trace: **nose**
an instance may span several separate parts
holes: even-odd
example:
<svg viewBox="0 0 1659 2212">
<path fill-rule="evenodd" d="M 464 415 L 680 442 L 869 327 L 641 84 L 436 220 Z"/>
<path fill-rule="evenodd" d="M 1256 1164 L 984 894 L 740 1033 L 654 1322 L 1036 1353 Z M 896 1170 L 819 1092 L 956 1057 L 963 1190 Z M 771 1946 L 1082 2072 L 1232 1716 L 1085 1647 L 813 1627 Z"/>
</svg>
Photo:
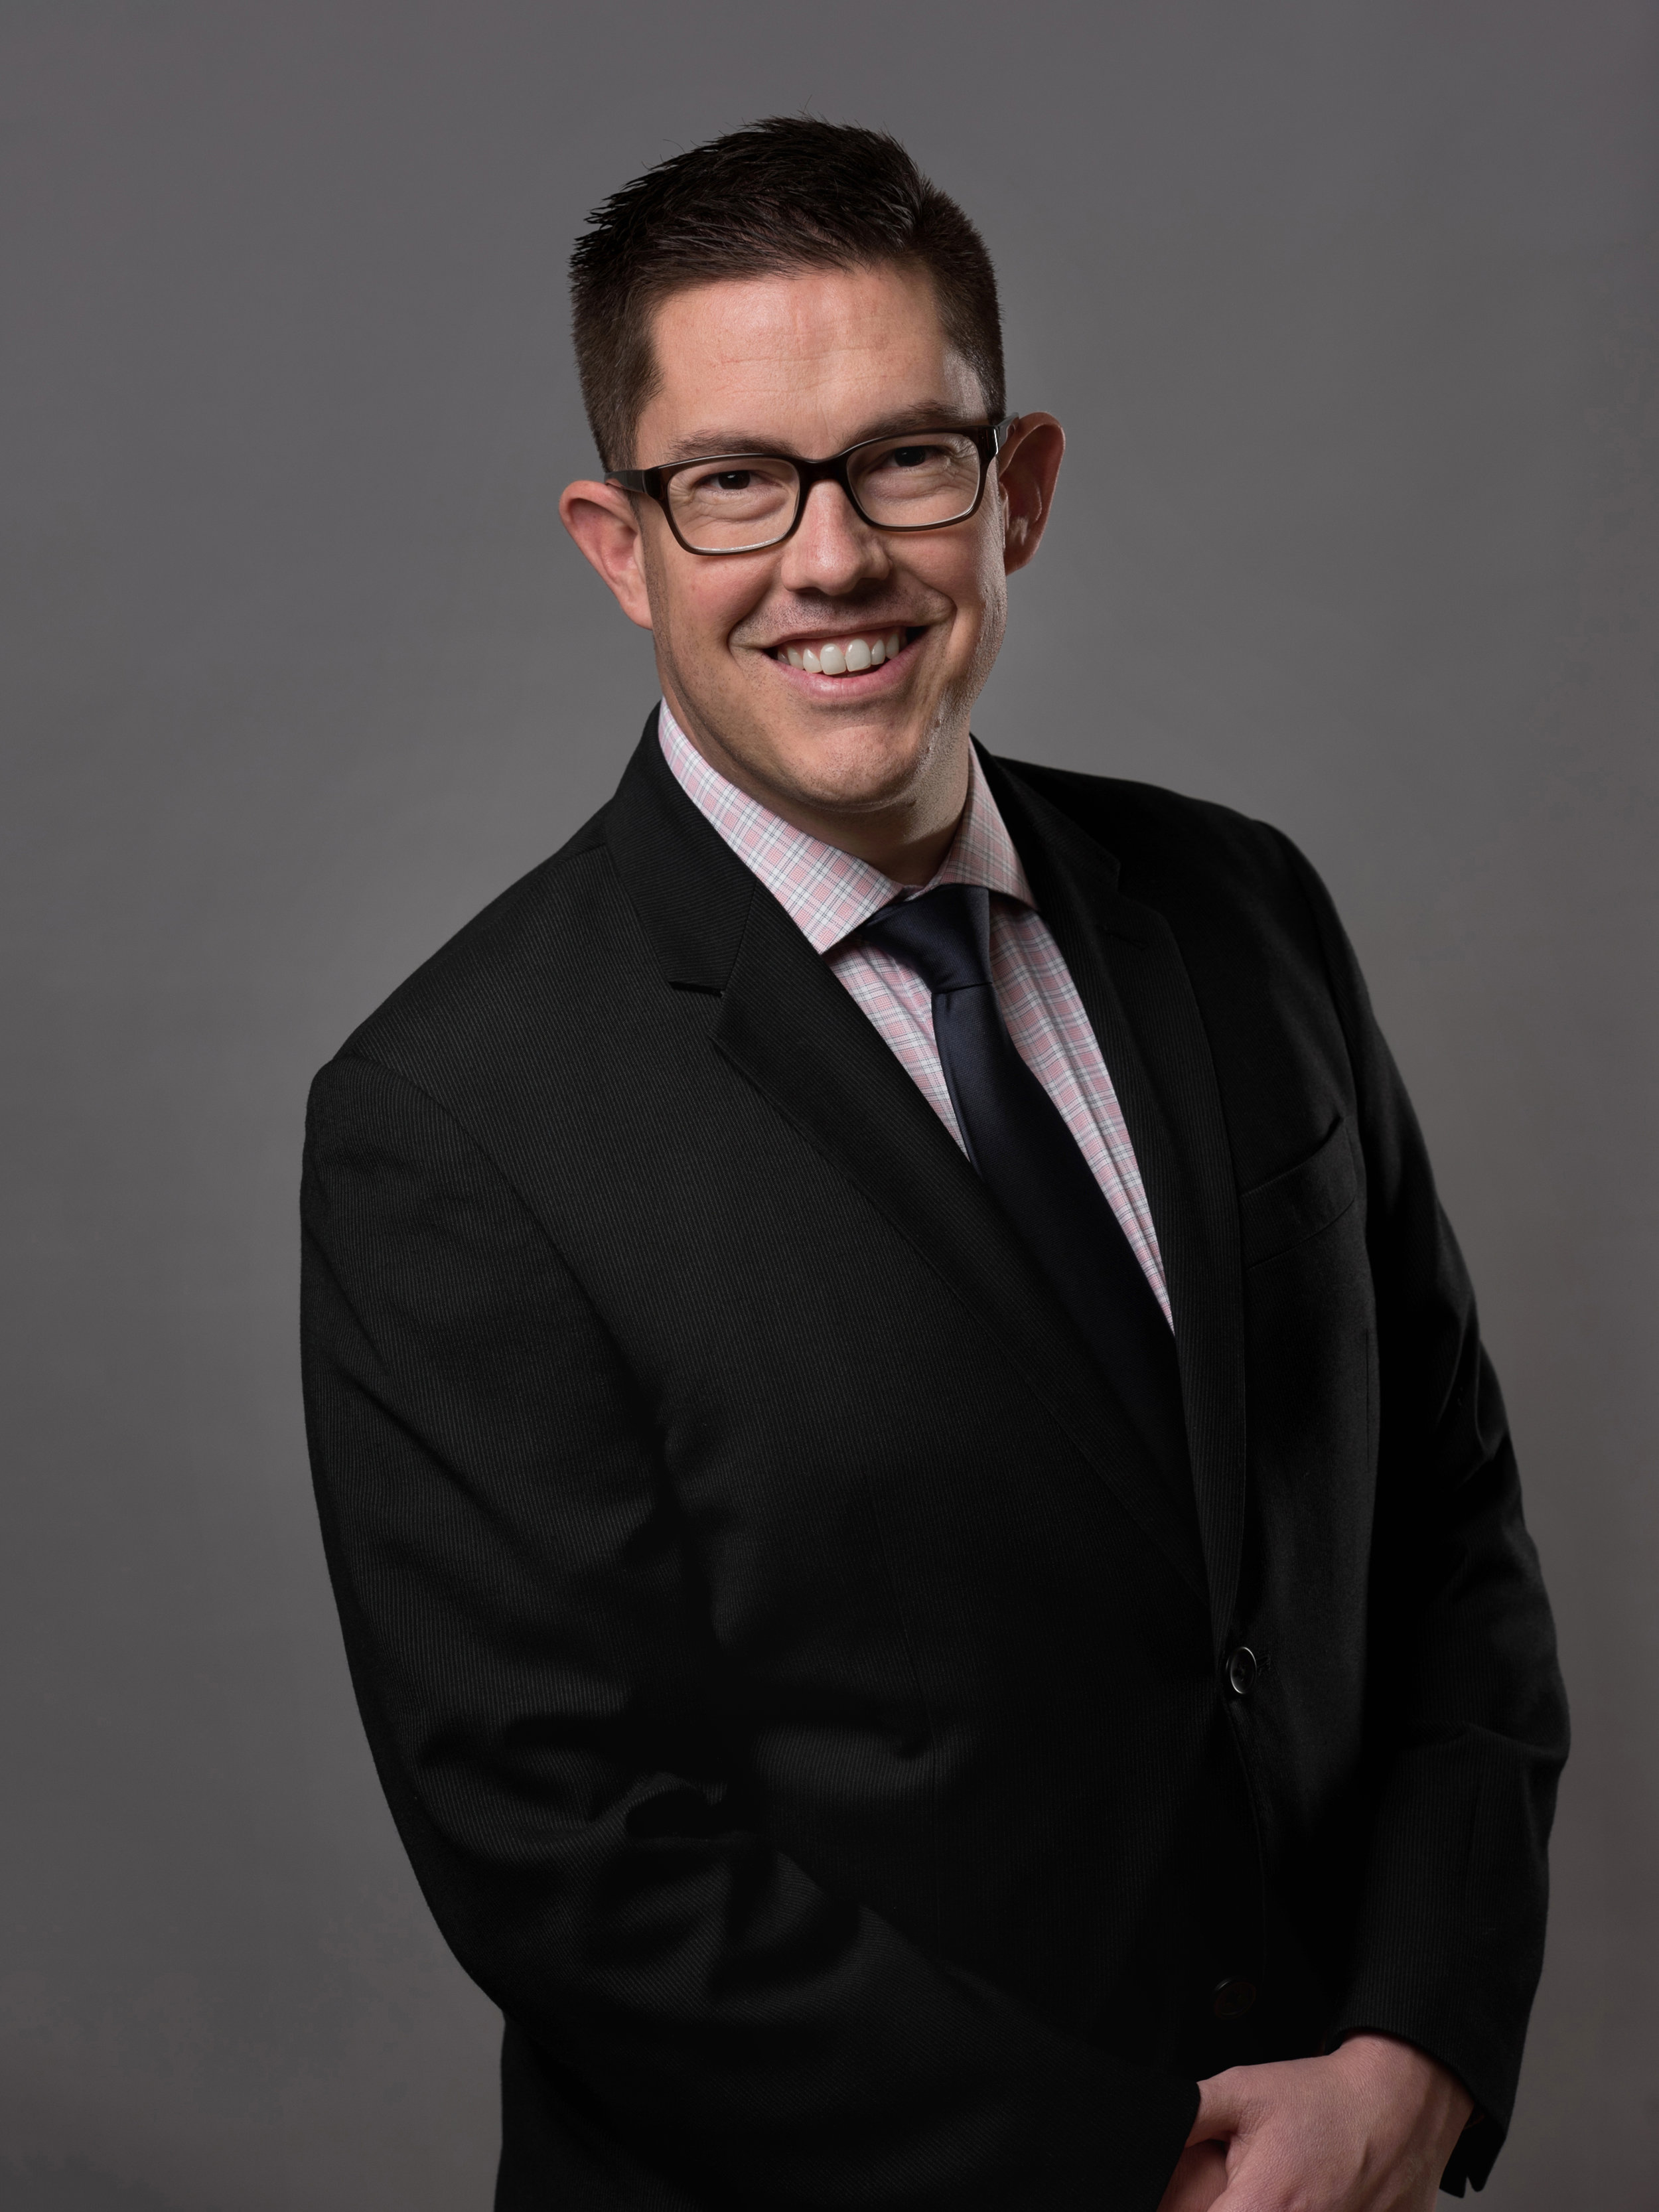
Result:
<svg viewBox="0 0 1659 2212">
<path fill-rule="evenodd" d="M 890 572 L 890 556 L 882 533 L 863 521 L 838 483 L 821 481 L 810 490 L 799 526 L 784 548 L 781 581 L 787 589 L 841 596 L 866 583 L 884 579 Z"/>
</svg>

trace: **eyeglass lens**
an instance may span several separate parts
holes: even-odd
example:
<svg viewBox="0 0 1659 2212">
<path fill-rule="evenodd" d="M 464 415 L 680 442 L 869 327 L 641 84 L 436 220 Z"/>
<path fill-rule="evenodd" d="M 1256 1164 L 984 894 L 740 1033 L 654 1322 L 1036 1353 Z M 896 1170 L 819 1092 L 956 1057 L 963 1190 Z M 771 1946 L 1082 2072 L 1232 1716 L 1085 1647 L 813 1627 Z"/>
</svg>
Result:
<svg viewBox="0 0 1659 2212">
<path fill-rule="evenodd" d="M 970 512 L 979 494 L 982 460 L 974 440 L 951 432 L 930 432 L 921 438 L 913 433 L 863 447 L 848 459 L 848 475 L 857 505 L 869 521 L 883 527 L 933 527 L 957 520 Z M 791 462 L 773 457 L 741 455 L 678 470 L 668 480 L 666 492 L 673 520 L 683 541 L 698 550 L 726 551 L 759 549 L 785 536 L 794 521 L 799 494 L 799 474 Z"/>
</svg>

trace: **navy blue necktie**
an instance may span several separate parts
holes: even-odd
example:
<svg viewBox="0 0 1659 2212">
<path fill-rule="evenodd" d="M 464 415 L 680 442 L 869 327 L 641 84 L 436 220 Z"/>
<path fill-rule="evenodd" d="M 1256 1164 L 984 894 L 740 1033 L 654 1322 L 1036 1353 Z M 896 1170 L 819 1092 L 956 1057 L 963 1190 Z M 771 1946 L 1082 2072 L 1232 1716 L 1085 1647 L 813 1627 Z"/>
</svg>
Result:
<svg viewBox="0 0 1659 2212">
<path fill-rule="evenodd" d="M 866 939 L 915 971 L 931 988 L 936 1042 L 957 1121 L 973 1164 L 1050 1279 L 1158 1460 L 1173 1475 L 1185 1475 L 1188 1462 L 1176 1358 L 1170 1328 L 1109 1202 L 1060 1112 L 1013 1044 L 997 1003 L 989 970 L 989 893 L 982 887 L 951 884 L 883 910 L 863 927 Z"/>
</svg>

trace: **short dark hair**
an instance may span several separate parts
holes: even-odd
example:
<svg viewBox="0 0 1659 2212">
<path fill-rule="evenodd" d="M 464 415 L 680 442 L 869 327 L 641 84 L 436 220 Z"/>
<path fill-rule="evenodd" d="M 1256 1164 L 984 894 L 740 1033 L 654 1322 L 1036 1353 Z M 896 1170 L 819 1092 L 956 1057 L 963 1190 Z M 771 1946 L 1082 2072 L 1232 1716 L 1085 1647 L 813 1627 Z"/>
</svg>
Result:
<svg viewBox="0 0 1659 2212">
<path fill-rule="evenodd" d="M 923 175 L 904 148 L 889 133 L 805 117 L 773 117 L 670 157 L 617 191 L 592 212 L 571 258 L 574 336 L 584 401 L 602 464 L 608 468 L 635 465 L 632 448 L 639 416 L 656 386 L 657 368 L 651 345 L 651 316 L 667 295 L 702 283 L 808 269 L 915 264 L 931 276 L 946 336 L 978 378 L 989 417 L 1000 418 L 1006 404 L 1000 322 L 994 271 L 981 234 L 957 204 Z"/>
</svg>

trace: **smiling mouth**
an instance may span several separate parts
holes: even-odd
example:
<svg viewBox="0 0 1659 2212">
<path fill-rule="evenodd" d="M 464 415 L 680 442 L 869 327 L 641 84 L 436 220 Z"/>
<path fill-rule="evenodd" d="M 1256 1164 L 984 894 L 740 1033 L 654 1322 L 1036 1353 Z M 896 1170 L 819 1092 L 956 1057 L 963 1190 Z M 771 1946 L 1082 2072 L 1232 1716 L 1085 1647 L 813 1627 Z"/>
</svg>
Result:
<svg viewBox="0 0 1659 2212">
<path fill-rule="evenodd" d="M 865 672 L 896 657 L 919 631 L 896 628 L 883 633 L 867 632 L 823 636 L 808 641 L 794 641 L 773 649 L 770 657 L 808 673 L 836 677 Z"/>
</svg>

